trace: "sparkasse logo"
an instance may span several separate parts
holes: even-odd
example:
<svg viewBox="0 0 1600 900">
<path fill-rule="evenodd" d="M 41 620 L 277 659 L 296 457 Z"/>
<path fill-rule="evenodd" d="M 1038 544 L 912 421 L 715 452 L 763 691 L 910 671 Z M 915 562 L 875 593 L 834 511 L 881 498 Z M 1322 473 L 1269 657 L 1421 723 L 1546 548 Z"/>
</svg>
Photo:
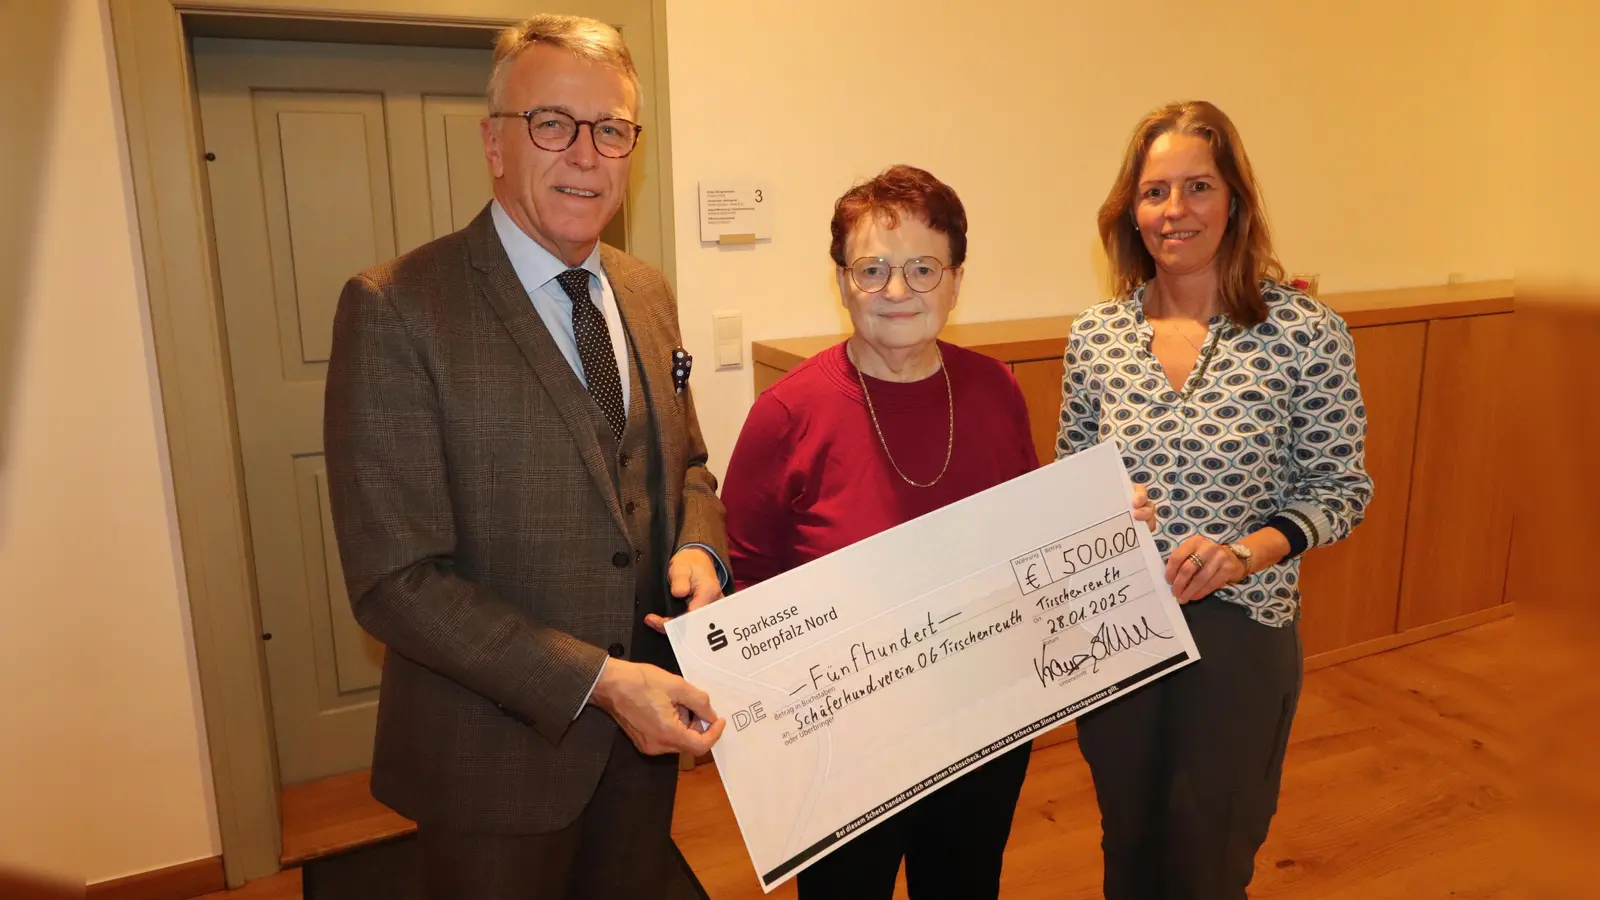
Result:
<svg viewBox="0 0 1600 900">
<path fill-rule="evenodd" d="M 728 640 L 724 631 L 712 623 L 707 638 L 708 643 L 712 651 L 718 651 L 724 648 L 728 645 Z"/>
</svg>

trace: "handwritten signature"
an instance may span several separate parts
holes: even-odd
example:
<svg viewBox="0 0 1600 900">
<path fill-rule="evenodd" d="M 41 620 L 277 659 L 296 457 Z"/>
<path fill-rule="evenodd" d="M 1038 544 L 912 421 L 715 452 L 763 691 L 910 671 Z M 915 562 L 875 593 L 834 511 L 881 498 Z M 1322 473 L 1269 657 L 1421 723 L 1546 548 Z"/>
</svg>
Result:
<svg viewBox="0 0 1600 900">
<path fill-rule="evenodd" d="M 1162 633 L 1149 623 L 1144 615 L 1135 624 L 1114 624 L 1103 622 L 1090 640 L 1088 650 L 1065 661 L 1051 657 L 1045 652 L 1048 642 L 1041 650 L 1040 657 L 1033 663 L 1042 688 L 1056 681 L 1076 675 L 1086 664 L 1092 674 L 1097 672 L 1099 662 L 1151 640 L 1173 640 L 1173 635 Z"/>
</svg>

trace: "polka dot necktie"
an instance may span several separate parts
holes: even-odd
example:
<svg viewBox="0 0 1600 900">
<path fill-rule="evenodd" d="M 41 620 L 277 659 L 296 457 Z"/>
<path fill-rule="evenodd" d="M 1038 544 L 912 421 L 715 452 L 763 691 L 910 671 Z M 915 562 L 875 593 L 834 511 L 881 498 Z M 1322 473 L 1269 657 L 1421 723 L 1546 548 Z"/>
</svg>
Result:
<svg viewBox="0 0 1600 900">
<path fill-rule="evenodd" d="M 591 298 L 589 288 L 590 272 L 580 268 L 564 271 L 556 279 L 572 301 L 574 336 L 589 392 L 604 413 L 616 438 L 620 441 L 624 430 L 626 417 L 620 379 L 608 327 L 602 314 Z"/>
</svg>

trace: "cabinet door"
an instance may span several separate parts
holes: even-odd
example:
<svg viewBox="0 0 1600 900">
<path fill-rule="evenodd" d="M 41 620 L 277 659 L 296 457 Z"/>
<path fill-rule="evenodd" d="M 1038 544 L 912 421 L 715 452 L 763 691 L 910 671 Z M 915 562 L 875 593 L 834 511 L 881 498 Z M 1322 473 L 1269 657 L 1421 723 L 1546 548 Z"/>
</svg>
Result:
<svg viewBox="0 0 1600 900">
<path fill-rule="evenodd" d="M 1514 313 L 1432 321 L 1427 343 L 1398 625 L 1402 631 L 1496 606 L 1504 597 L 1512 524 L 1508 473 L 1512 470 L 1510 394 Z"/>
<path fill-rule="evenodd" d="M 1391 634 L 1395 629 L 1400 590 L 1417 419 L 1417 400 L 1422 381 L 1427 326 L 1424 322 L 1351 329 L 1356 349 L 1357 374 L 1368 415 L 1366 465 L 1375 485 L 1374 500 L 1364 520 L 1344 542 L 1308 552 L 1302 564 L 1303 642 L 1308 656 Z"/>
<path fill-rule="evenodd" d="M 1063 361 L 1061 357 L 1050 359 L 1014 363 L 1012 368 L 1024 396 L 1030 419 L 1030 428 L 1041 465 L 1055 460 L 1055 448 L 1062 394 Z"/>
</svg>

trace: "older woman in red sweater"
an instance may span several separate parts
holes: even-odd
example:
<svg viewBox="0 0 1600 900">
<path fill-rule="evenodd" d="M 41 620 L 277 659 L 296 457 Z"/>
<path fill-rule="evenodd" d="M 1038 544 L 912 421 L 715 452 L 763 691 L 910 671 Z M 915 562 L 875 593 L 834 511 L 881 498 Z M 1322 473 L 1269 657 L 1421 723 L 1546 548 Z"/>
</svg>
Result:
<svg viewBox="0 0 1600 900">
<path fill-rule="evenodd" d="M 996 360 L 937 340 L 961 289 L 967 241 L 965 209 L 954 191 L 924 170 L 898 165 L 847 192 L 835 203 L 831 250 L 841 296 L 853 322 L 853 336 L 795 368 L 756 398 L 725 473 L 723 494 L 735 588 L 744 588 L 1030 471 L 1038 465 L 1024 400 L 1010 369 Z M 998 896 L 1003 854 L 1032 746 L 1025 743 L 913 803 L 798 875 L 801 900 L 889 900 L 903 858 L 911 900 L 942 897 L 970 900 Z M 1135 516 L 1149 522 L 1154 510 L 1142 498 Z"/>
</svg>

